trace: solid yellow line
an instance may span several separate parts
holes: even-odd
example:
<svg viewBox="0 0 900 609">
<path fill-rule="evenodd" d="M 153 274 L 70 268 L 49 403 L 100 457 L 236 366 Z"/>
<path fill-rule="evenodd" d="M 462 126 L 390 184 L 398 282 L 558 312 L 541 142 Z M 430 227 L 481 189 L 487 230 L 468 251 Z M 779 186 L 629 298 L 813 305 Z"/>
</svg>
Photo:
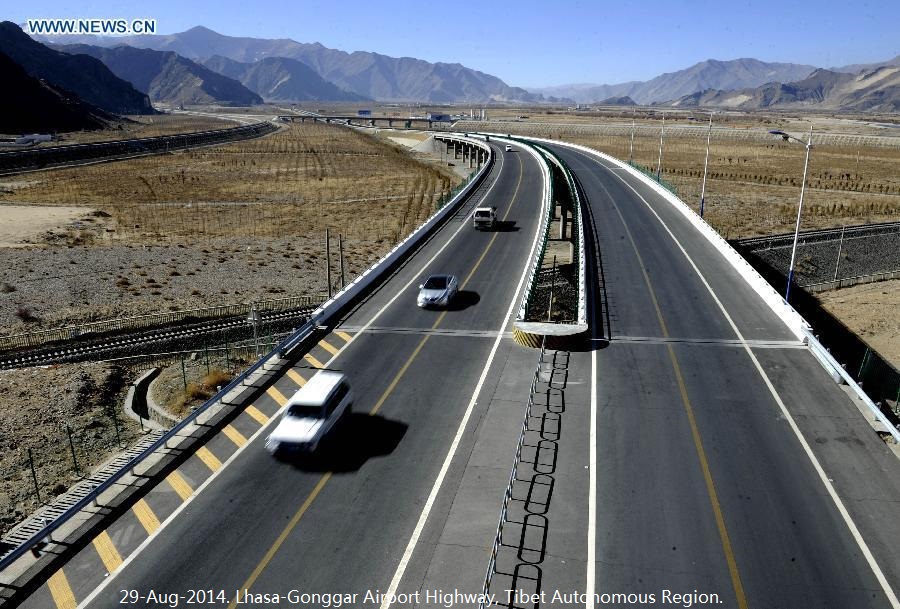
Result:
<svg viewBox="0 0 900 609">
<path fill-rule="evenodd" d="M 265 392 L 277 402 L 279 406 L 283 406 L 287 402 L 287 398 L 274 386 L 270 386 Z"/>
<path fill-rule="evenodd" d="M 667 348 L 678 386 L 683 406 L 687 416 L 693 441 L 704 479 L 719 535 L 739 609 L 747 609 L 748 605 L 728 532 L 705 451 L 680 367 L 672 345 L 668 343 Z M 652 301 L 663 336 L 669 338 L 669 333 L 651 281 L 632 235 L 620 211 L 616 209 L 634 251 Z"/>
<path fill-rule="evenodd" d="M 245 412 L 262 425 L 266 424 L 270 420 L 266 415 L 253 405 L 251 403 L 245 410 Z"/>
<path fill-rule="evenodd" d="M 730 539 L 718 497 L 708 461 L 686 387 L 673 346 L 667 345 L 671 362 L 674 369 L 682 400 L 688 419 L 695 448 L 697 452 L 715 519 L 733 586 L 740 609 L 747 609 L 748 606 Z"/>
<path fill-rule="evenodd" d="M 204 446 L 197 449 L 196 454 L 207 466 L 212 471 L 218 470 L 222 465 L 221 461 L 207 448 Z"/>
<path fill-rule="evenodd" d="M 188 499 L 193 493 L 193 489 L 178 471 L 172 471 L 165 479 L 181 498 L 183 501 Z"/>
<path fill-rule="evenodd" d="M 97 535 L 92 542 L 104 565 L 108 573 L 112 573 L 121 565 L 123 561 L 118 551 L 115 547 L 109 535 L 105 530 Z"/>
<path fill-rule="evenodd" d="M 250 589 L 256 580 L 269 563 L 315 499 L 325 485 L 332 476 L 332 472 L 327 472 L 320 479 L 314 488 L 295 514 L 293 516 L 281 533 L 259 563 L 238 591 L 242 593 Z M 228 605 L 228 609 L 234 609 L 237 604 L 237 597 Z"/>
<path fill-rule="evenodd" d="M 345 332 L 341 331 L 335 331 L 334 333 L 346 342 L 348 342 L 352 339 L 351 335 Z"/>
<path fill-rule="evenodd" d="M 314 367 L 320 369 L 325 367 L 323 363 L 310 354 L 306 354 L 302 357 Z"/>
<path fill-rule="evenodd" d="M 62 568 L 49 578 L 48 583 L 49 590 L 58 609 L 76 609 L 77 604 L 75 600 L 74 595 Z"/>
<path fill-rule="evenodd" d="M 298 386 L 303 387 L 306 383 L 306 379 L 298 373 L 293 369 L 288 369 L 286 374 L 290 378 L 295 382 L 296 382 Z"/>
<path fill-rule="evenodd" d="M 141 499 L 135 503 L 132 510 L 148 534 L 154 533 L 160 526 L 160 522 L 144 499 Z"/>
<path fill-rule="evenodd" d="M 338 349 L 323 339 L 317 344 L 335 356 L 338 352 Z"/>
<path fill-rule="evenodd" d="M 227 437 L 239 447 L 247 443 L 247 439 L 239 431 L 229 424 L 224 427 L 223 431 Z"/>
</svg>

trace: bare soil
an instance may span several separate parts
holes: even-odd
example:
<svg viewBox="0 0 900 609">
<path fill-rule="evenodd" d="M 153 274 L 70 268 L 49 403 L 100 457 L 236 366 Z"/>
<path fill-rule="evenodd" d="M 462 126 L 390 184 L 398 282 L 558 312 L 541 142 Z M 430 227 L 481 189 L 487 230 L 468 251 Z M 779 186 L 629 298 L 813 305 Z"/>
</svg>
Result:
<svg viewBox="0 0 900 609">
<path fill-rule="evenodd" d="M 843 322 L 897 368 L 900 369 L 900 305 L 900 279 L 855 286 L 821 293 L 817 296 L 823 307 Z"/>
</svg>

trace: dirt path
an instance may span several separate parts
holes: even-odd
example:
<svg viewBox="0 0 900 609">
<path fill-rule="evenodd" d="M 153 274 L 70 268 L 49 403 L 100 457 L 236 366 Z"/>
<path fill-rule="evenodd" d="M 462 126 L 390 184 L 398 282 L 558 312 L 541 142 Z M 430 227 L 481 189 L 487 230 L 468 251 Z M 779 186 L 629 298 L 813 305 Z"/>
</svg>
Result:
<svg viewBox="0 0 900 609">
<path fill-rule="evenodd" d="M 0 247 L 22 247 L 40 240 L 45 233 L 61 229 L 80 219 L 87 217 L 95 210 L 83 207 L 0 205 Z"/>
</svg>

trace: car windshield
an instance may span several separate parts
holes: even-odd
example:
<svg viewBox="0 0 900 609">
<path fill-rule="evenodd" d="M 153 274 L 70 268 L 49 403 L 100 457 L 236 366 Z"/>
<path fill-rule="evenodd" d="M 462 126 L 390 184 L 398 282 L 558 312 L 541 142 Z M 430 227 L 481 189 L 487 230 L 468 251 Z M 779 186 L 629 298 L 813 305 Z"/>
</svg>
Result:
<svg viewBox="0 0 900 609">
<path fill-rule="evenodd" d="M 322 418 L 323 410 L 320 406 L 315 406 L 299 404 L 295 404 L 289 408 L 288 412 L 289 416 L 297 418 Z"/>
<path fill-rule="evenodd" d="M 423 287 L 425 289 L 430 289 L 434 290 L 447 288 L 448 278 L 445 276 L 431 276 L 425 283 Z"/>
<path fill-rule="evenodd" d="M 478 217 L 489 217 L 490 215 L 490 211 L 486 210 L 479 210 L 474 213 Z"/>
</svg>

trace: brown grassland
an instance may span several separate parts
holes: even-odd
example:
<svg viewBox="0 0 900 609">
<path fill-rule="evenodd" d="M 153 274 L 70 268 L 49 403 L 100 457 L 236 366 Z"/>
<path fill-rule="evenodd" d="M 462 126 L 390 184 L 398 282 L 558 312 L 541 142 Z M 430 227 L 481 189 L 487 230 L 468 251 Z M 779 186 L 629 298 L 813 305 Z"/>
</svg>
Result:
<svg viewBox="0 0 900 609">
<path fill-rule="evenodd" d="M 264 138 L 169 155 L 147 157 L 120 162 L 30 174 L 0 194 L 0 201 L 89 206 L 112 215 L 108 238 L 154 242 L 173 240 L 202 240 L 238 236 L 271 237 L 321 235 L 326 226 L 350 238 L 397 240 L 430 215 L 439 196 L 459 180 L 450 172 L 417 162 L 398 147 L 341 127 L 308 123 L 293 125 Z"/>
<path fill-rule="evenodd" d="M 705 219 L 727 239 L 793 231 L 804 161 L 804 148 L 801 144 L 784 142 L 774 136 L 771 142 L 726 138 L 715 133 L 711 143 L 705 201 Z M 808 183 L 804 201 L 802 228 L 807 229 L 896 220 L 900 215 L 900 147 L 843 147 L 814 144 L 810 159 Z M 665 135 L 661 177 L 675 187 L 680 197 L 690 205 L 699 206 L 707 134 L 692 137 Z M 592 133 L 576 124 L 532 125 L 525 121 L 519 123 L 503 123 L 502 131 L 556 138 L 591 147 L 626 161 L 630 158 L 630 136 Z M 659 136 L 637 135 L 634 140 L 634 161 L 655 172 L 659 156 Z M 544 121 L 546 117 L 534 116 L 534 121 Z"/>
<path fill-rule="evenodd" d="M 135 138 L 142 138 L 227 128 L 236 126 L 240 124 L 233 120 L 222 119 L 211 116 L 180 114 L 163 114 L 161 115 L 138 115 L 128 116 L 105 129 L 93 131 L 78 131 L 61 134 L 59 139 L 52 142 L 41 144 L 42 147 L 117 140 Z"/>
</svg>

